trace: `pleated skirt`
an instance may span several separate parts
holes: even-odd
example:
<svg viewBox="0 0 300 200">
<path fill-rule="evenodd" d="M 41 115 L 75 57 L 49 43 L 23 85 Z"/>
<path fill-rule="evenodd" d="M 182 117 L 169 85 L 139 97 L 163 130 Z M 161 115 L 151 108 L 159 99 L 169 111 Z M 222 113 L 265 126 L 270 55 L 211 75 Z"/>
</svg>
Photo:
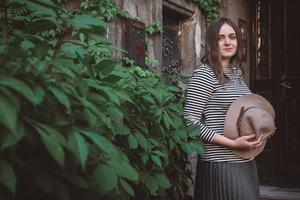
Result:
<svg viewBox="0 0 300 200">
<path fill-rule="evenodd" d="M 253 160 L 246 162 L 230 163 L 232 162 L 208 162 L 199 160 L 198 162 L 197 169 L 194 192 L 194 196 L 195 200 L 259 200 L 259 186 L 257 170 L 255 160 Z"/>
</svg>

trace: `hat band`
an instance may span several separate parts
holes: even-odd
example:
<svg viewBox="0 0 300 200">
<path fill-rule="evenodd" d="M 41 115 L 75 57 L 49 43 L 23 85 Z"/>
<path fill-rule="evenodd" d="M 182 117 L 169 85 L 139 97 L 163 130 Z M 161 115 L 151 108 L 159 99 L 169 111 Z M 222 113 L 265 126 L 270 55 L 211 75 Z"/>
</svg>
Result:
<svg viewBox="0 0 300 200">
<path fill-rule="evenodd" d="M 240 127 L 241 129 L 241 122 L 244 115 L 246 111 L 250 110 L 248 109 L 256 108 L 260 108 L 255 106 L 249 107 L 245 109 L 244 106 L 242 106 L 238 117 L 236 126 L 238 131 L 238 136 L 241 137 L 241 133 L 239 132 L 241 132 Z M 254 132 L 255 134 L 256 132 L 255 127 L 252 121 L 252 120 L 249 119 L 249 123 L 251 127 L 251 128 Z"/>
</svg>

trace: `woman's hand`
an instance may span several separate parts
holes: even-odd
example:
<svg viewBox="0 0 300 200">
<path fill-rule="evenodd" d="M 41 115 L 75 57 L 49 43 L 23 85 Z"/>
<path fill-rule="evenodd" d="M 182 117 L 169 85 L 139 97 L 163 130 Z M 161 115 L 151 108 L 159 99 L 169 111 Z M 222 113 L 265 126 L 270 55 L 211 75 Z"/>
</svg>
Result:
<svg viewBox="0 0 300 200">
<path fill-rule="evenodd" d="M 252 135 L 243 136 L 238 138 L 234 140 L 233 141 L 231 148 L 233 149 L 237 149 L 244 150 L 253 149 L 258 147 L 262 145 L 263 143 L 263 135 L 260 135 L 256 140 L 256 134 L 250 134 Z"/>
<path fill-rule="evenodd" d="M 250 134 L 252 135 L 243 136 L 238 138 L 234 140 L 228 138 L 222 135 L 216 135 L 213 140 L 212 142 L 220 145 L 225 146 L 232 149 L 239 149 L 244 150 L 253 149 L 258 147 L 263 144 L 263 139 L 264 141 L 263 135 L 262 135 L 256 139 L 256 134 Z"/>
</svg>

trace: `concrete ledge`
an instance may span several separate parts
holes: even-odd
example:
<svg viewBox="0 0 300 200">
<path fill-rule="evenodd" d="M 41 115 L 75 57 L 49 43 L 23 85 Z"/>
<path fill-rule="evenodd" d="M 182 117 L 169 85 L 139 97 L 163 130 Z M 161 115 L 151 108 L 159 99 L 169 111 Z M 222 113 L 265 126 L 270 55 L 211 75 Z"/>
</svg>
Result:
<svg viewBox="0 0 300 200">
<path fill-rule="evenodd" d="M 260 186 L 260 195 L 262 200 L 300 200 L 300 188 L 284 188 L 269 186 Z"/>
</svg>

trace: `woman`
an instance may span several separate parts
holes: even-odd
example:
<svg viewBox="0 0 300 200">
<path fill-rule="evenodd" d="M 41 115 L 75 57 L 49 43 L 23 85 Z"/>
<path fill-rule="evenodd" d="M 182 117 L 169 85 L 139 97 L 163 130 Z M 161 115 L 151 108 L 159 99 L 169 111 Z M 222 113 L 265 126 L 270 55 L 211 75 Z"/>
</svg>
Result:
<svg viewBox="0 0 300 200">
<path fill-rule="evenodd" d="M 202 58 L 202 64 L 196 68 L 190 80 L 187 91 L 187 101 L 185 106 L 184 115 L 188 122 L 199 124 L 201 132 L 199 136 L 205 143 L 206 152 L 204 157 L 200 157 L 198 161 L 197 168 L 194 192 L 195 199 L 200 200 L 254 200 L 259 199 L 258 179 L 256 165 L 254 159 L 244 159 L 237 156 L 230 149 L 252 149 L 262 145 L 262 137 L 256 138 L 256 134 L 247 135 L 233 140 L 226 138 L 223 134 L 225 116 L 229 107 L 234 100 L 243 95 L 251 93 L 243 79 L 241 35 L 236 25 L 229 18 L 219 18 L 212 22 L 207 29 L 205 47 L 206 56 Z"/>
</svg>

